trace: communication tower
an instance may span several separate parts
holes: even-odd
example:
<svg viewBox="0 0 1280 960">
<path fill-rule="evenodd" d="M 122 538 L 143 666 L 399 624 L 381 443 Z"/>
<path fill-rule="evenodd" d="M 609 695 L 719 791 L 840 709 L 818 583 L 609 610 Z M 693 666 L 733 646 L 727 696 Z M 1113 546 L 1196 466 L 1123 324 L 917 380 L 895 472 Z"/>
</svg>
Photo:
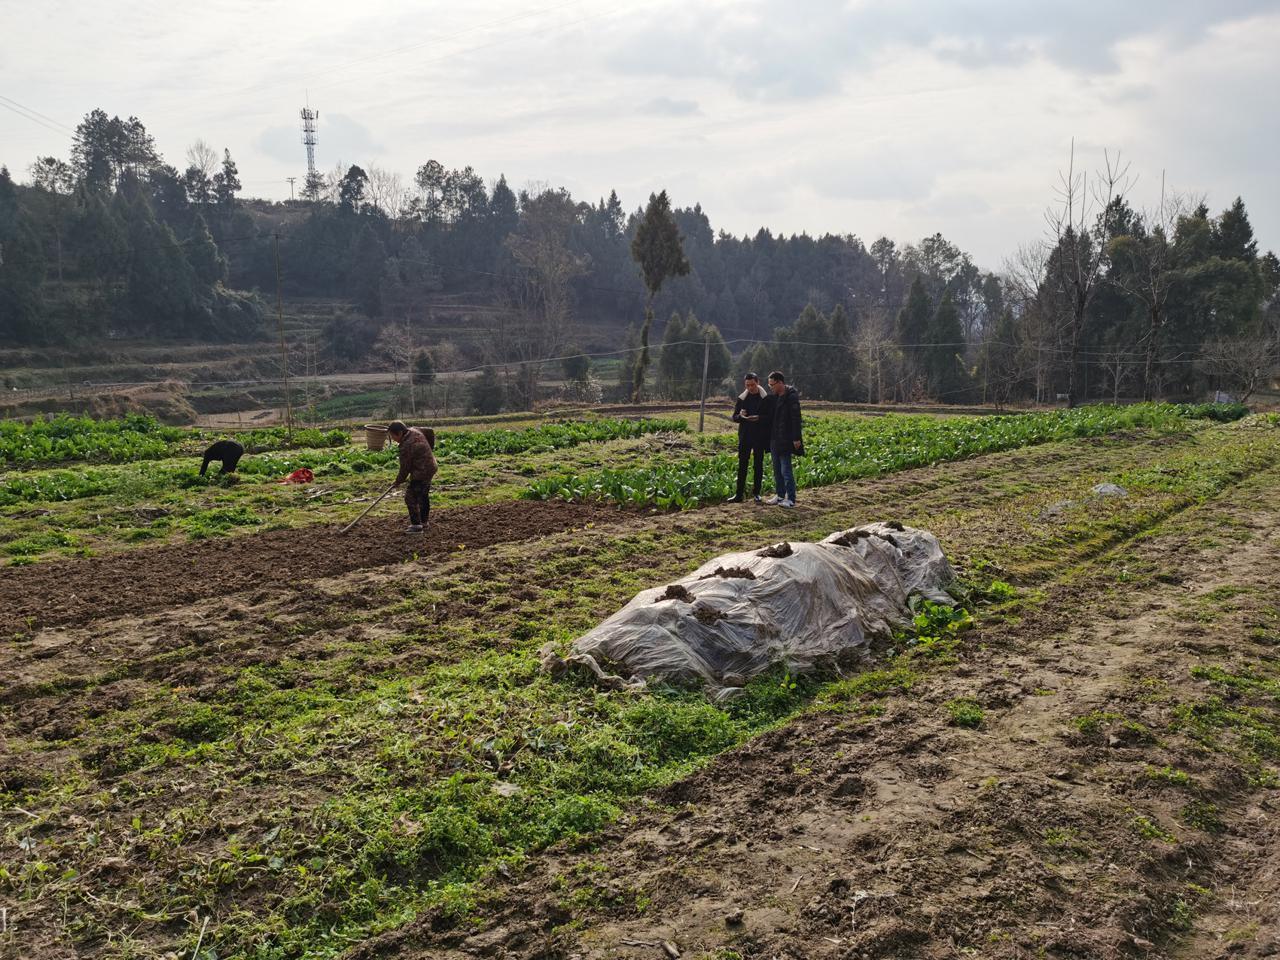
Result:
<svg viewBox="0 0 1280 960">
<path fill-rule="evenodd" d="M 309 180 L 314 180 L 316 175 L 315 158 L 315 147 L 317 142 L 316 129 L 316 124 L 319 114 L 308 106 L 301 109 L 302 129 L 303 133 L 302 141 L 306 147 Z"/>
</svg>

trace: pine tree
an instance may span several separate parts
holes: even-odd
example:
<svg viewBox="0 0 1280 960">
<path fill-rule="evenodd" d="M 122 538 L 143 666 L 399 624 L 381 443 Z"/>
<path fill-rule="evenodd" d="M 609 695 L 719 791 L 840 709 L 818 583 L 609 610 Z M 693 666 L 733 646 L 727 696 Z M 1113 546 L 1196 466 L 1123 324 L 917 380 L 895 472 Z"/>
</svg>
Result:
<svg viewBox="0 0 1280 960">
<path fill-rule="evenodd" d="M 347 261 L 347 288 L 354 301 L 367 316 L 378 317 L 382 312 L 381 286 L 386 258 L 386 250 L 370 224 L 365 222 L 349 246 Z"/>
<path fill-rule="evenodd" d="M 671 277 L 687 275 L 690 271 L 690 265 L 684 254 L 681 235 L 672 214 L 669 199 L 665 190 L 651 197 L 631 244 L 632 256 L 640 268 L 648 295 L 645 318 L 640 337 L 640 354 L 635 364 L 632 385 L 632 396 L 635 402 L 640 400 L 649 362 L 649 335 L 653 318 L 653 301 L 665 281 Z"/>
<path fill-rule="evenodd" d="M 226 281 L 228 272 L 228 265 L 215 243 L 203 216 L 196 213 L 186 245 L 186 255 L 198 281 L 203 286 L 209 288 Z"/>
<path fill-rule="evenodd" d="M 934 313 L 926 333 L 927 347 L 924 357 L 930 392 L 935 399 L 945 402 L 957 402 L 966 385 L 966 377 L 961 358 L 963 350 L 963 333 L 958 312 L 954 304 L 951 294 L 946 292 Z"/>
<path fill-rule="evenodd" d="M 1257 244 L 1247 212 L 1242 198 L 1237 197 L 1230 208 L 1224 211 L 1213 225 L 1213 237 L 1212 250 L 1213 254 L 1224 259 L 1237 259 L 1252 263 L 1257 260 Z"/>
</svg>

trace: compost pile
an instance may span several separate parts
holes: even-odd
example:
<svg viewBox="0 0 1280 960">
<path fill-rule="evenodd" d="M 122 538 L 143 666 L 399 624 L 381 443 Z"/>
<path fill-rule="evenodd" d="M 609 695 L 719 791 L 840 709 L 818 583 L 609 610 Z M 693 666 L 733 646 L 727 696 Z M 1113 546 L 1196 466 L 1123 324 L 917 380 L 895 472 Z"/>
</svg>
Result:
<svg viewBox="0 0 1280 960">
<path fill-rule="evenodd" d="M 678 683 L 701 682 L 718 695 L 727 695 L 778 663 L 798 674 L 838 660 L 909 621 L 913 596 L 951 604 L 945 589 L 955 577 L 936 536 L 896 523 L 875 523 L 842 531 L 818 543 L 780 543 L 760 550 L 719 556 L 677 582 L 640 592 L 623 608 L 572 644 L 569 655 L 561 660 L 549 648 L 543 651 L 544 666 L 555 673 L 571 666 L 584 668 L 611 685 L 637 687 L 654 678 Z"/>
</svg>

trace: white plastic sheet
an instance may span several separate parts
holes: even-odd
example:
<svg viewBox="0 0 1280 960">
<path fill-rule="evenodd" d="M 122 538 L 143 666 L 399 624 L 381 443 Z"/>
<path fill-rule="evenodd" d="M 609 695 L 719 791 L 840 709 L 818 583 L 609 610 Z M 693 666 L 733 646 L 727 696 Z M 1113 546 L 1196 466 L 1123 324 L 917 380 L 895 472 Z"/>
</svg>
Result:
<svg viewBox="0 0 1280 960">
<path fill-rule="evenodd" d="M 820 543 L 782 543 L 760 550 L 719 556 L 673 584 L 642 591 L 619 611 L 573 643 L 569 656 L 563 660 L 544 650 L 544 665 L 555 672 L 573 664 L 590 670 L 599 680 L 617 686 L 639 686 L 653 677 L 675 682 L 701 681 L 714 690 L 734 689 L 778 663 L 802 673 L 865 646 L 872 637 L 885 637 L 910 618 L 909 599 L 915 595 L 950 604 L 945 589 L 954 575 L 934 535 L 896 524 L 876 523 L 836 533 Z"/>
</svg>

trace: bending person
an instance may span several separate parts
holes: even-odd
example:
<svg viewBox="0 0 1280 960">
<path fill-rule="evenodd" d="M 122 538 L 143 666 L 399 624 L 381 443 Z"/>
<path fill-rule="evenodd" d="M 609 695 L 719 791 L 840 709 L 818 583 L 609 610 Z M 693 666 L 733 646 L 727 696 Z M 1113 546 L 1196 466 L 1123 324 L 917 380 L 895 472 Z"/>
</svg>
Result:
<svg viewBox="0 0 1280 960">
<path fill-rule="evenodd" d="M 222 474 L 234 472 L 244 452 L 244 446 L 237 441 L 229 439 L 223 439 L 214 443 L 204 451 L 202 465 L 199 472 L 200 476 L 204 476 L 210 463 L 214 461 L 220 461 L 222 466 Z"/>
<path fill-rule="evenodd" d="M 388 425 L 388 436 L 399 445 L 399 472 L 393 486 L 398 486 L 408 480 L 404 498 L 408 510 L 410 523 L 406 529 L 406 533 L 422 533 L 429 522 L 430 500 L 430 483 L 439 468 L 433 452 L 434 432 L 406 426 L 403 422 L 397 420 Z"/>
</svg>

